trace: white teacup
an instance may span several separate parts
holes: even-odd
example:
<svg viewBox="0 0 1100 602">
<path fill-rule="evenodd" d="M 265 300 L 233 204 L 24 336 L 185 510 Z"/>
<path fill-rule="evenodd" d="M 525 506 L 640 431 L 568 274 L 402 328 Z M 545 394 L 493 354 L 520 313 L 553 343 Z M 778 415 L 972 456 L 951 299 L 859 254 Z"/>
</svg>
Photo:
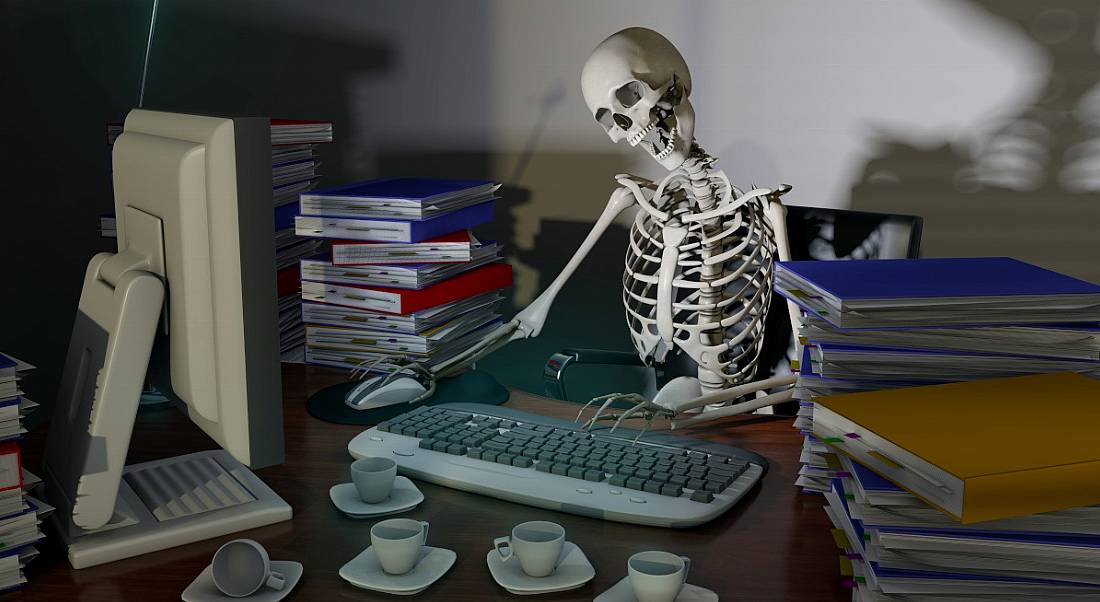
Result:
<svg viewBox="0 0 1100 602">
<path fill-rule="evenodd" d="M 256 541 L 248 539 L 237 539 L 228 542 L 220 547 L 215 554 L 212 561 L 212 576 L 215 586 L 227 596 L 236 598 L 249 596 L 266 586 L 280 591 L 285 586 L 285 577 L 281 573 L 272 571 L 269 557 L 264 547 Z"/>
<path fill-rule="evenodd" d="M 373 526 L 370 531 L 371 543 L 384 571 L 390 574 L 404 574 L 413 569 L 419 558 L 422 547 L 426 544 L 429 522 L 400 518 L 381 521 Z"/>
<path fill-rule="evenodd" d="M 532 521 L 518 524 L 513 528 L 510 536 L 496 538 L 493 543 L 501 558 L 506 561 L 514 555 L 518 558 L 523 572 L 532 577 L 545 577 L 553 573 L 558 563 L 565 540 L 565 530 L 561 525 L 546 521 Z"/>
<path fill-rule="evenodd" d="M 393 487 L 397 471 L 397 464 L 393 459 L 378 457 L 371 457 L 357 460 L 352 463 L 350 469 L 353 482 L 358 493 L 364 503 L 379 503 L 384 501 L 389 497 Z"/>
<path fill-rule="evenodd" d="M 690 568 L 690 558 L 661 551 L 647 551 L 632 555 L 628 560 L 628 575 L 629 581 L 638 602 L 673 602 L 686 581 Z"/>
</svg>

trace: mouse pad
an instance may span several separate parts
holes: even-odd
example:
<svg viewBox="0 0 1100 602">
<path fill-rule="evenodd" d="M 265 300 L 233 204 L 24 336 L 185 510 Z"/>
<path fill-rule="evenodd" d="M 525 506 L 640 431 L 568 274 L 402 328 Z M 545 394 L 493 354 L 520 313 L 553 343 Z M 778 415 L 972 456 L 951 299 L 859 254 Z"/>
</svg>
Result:
<svg viewBox="0 0 1100 602">
<path fill-rule="evenodd" d="M 509 393 L 495 378 L 486 372 L 471 370 L 454 377 L 438 380 L 436 391 L 430 398 L 416 404 L 400 404 L 369 410 L 356 410 L 346 405 L 344 401 L 345 395 L 361 381 L 355 380 L 328 387 L 317 392 L 309 398 L 306 407 L 309 414 L 317 419 L 332 423 L 358 425 L 373 425 L 425 405 L 429 406 L 456 402 L 479 403 L 494 405 L 500 405 L 508 399 Z"/>
</svg>

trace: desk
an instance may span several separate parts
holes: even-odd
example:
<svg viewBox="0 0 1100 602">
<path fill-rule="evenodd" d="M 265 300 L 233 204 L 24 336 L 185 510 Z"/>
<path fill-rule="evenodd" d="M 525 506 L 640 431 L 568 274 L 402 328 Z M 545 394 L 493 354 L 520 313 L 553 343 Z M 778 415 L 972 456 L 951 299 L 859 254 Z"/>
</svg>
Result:
<svg viewBox="0 0 1100 602">
<path fill-rule="evenodd" d="M 426 501 L 406 516 L 431 522 L 430 544 L 455 550 L 459 560 L 446 576 L 414 599 L 456 601 L 521 600 L 494 584 L 484 561 L 492 537 L 506 534 L 515 523 L 535 519 L 553 520 L 565 526 L 568 538 L 580 545 L 596 568 L 596 578 L 582 588 L 565 593 L 536 596 L 531 600 L 590 600 L 625 576 L 625 561 L 633 552 L 663 548 L 693 559 L 691 582 L 716 590 L 724 600 L 850 600 L 850 593 L 841 586 L 835 547 L 821 497 L 804 495 L 794 485 L 801 439 L 788 418 L 753 416 L 716 426 L 686 430 L 684 434 L 727 442 L 759 452 L 771 461 L 771 469 L 760 485 L 726 515 L 690 530 L 673 530 L 620 524 L 522 506 L 420 482 Z M 289 601 L 394 600 L 398 597 L 356 589 L 339 579 L 337 570 L 369 544 L 369 527 L 376 521 L 347 519 L 329 502 L 328 489 L 335 483 L 349 481 L 347 442 L 364 427 L 333 425 L 311 418 L 303 408 L 310 393 L 346 378 L 346 374 L 310 367 L 284 364 L 286 463 L 256 472 L 295 509 L 293 521 L 74 572 L 54 540 L 43 547 L 43 555 L 28 566 L 29 588 L 0 600 L 100 602 L 178 600 L 183 589 L 199 573 L 222 543 L 236 537 L 249 537 L 264 543 L 273 559 L 301 560 L 307 571 Z M 143 410 L 135 428 L 129 463 L 213 448 L 214 444 L 176 409 Z M 507 406 L 572 420 L 578 406 L 514 392 Z M 24 459 L 32 469 L 39 466 L 45 438 L 43 428 L 28 436 Z"/>
</svg>

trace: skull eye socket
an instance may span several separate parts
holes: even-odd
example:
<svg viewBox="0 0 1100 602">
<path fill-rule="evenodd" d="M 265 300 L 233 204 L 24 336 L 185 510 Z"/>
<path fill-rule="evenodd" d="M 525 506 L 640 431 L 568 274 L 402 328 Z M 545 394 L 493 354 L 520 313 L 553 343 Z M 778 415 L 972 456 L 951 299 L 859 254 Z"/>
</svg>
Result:
<svg viewBox="0 0 1100 602">
<path fill-rule="evenodd" d="M 624 108 L 629 108 L 636 104 L 643 96 L 645 91 L 641 82 L 635 80 L 627 83 L 616 90 L 615 95 L 616 99 L 621 103 Z"/>
<path fill-rule="evenodd" d="M 595 119 L 605 130 L 609 130 L 616 125 L 615 124 L 611 112 L 605 108 L 599 108 L 595 114 Z"/>
</svg>

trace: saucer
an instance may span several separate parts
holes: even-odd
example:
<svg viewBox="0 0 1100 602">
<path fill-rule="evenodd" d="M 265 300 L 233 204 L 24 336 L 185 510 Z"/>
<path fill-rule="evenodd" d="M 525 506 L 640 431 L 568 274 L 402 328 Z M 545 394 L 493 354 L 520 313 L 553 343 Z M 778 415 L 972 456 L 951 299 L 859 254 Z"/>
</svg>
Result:
<svg viewBox="0 0 1100 602">
<path fill-rule="evenodd" d="M 200 574 L 183 592 L 181 597 L 184 602 L 214 602 L 247 600 L 249 602 L 277 602 L 287 596 L 294 588 L 302 577 L 304 570 L 302 563 L 292 561 L 271 561 L 271 570 L 284 574 L 285 582 L 283 589 L 276 590 L 266 586 L 261 587 L 257 592 L 244 598 L 236 598 L 224 595 L 216 586 L 212 577 L 212 566 L 208 565 Z"/>
<path fill-rule="evenodd" d="M 638 602 L 629 581 L 629 577 L 625 577 L 616 584 L 595 598 L 593 602 Z M 715 592 L 701 587 L 685 583 L 680 592 L 673 602 L 716 602 L 720 599 Z"/>
<path fill-rule="evenodd" d="M 333 486 L 330 490 L 330 498 L 337 508 L 352 518 L 362 518 L 375 517 L 400 513 L 412 509 L 424 500 L 424 496 L 412 481 L 402 476 L 396 476 L 390 498 L 378 503 L 370 504 L 362 501 L 353 483 L 344 483 Z"/>
<path fill-rule="evenodd" d="M 581 587 L 595 576 L 595 570 L 581 549 L 572 542 L 565 541 L 555 572 L 545 577 L 531 577 L 523 572 L 518 558 L 512 556 L 508 561 L 502 560 L 496 549 L 490 550 L 486 558 L 489 569 L 495 581 L 509 592 L 518 595 L 529 595 L 565 591 Z"/>
<path fill-rule="evenodd" d="M 384 572 L 373 547 L 369 547 L 342 567 L 339 572 L 340 577 L 354 586 L 364 589 L 399 595 L 410 595 L 417 594 L 426 589 L 446 573 L 456 561 L 457 554 L 450 550 L 425 546 L 414 568 L 407 573 L 400 575 L 392 575 Z"/>
</svg>

